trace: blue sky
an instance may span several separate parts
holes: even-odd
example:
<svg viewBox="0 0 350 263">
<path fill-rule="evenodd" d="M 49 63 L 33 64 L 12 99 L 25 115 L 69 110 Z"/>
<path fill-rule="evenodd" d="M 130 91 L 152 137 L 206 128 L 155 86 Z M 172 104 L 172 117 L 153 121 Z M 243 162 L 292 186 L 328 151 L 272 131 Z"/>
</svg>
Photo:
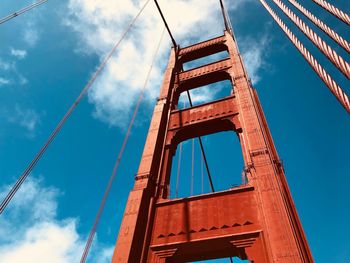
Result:
<svg viewBox="0 0 350 263">
<path fill-rule="evenodd" d="M 143 82 L 162 28 L 155 6 L 151 2 L 146 11 L 87 96 L 79 106 L 0 219 L 0 262 L 19 262 L 21 257 L 32 258 L 37 262 L 48 256 L 59 262 L 75 262 L 79 258 L 122 141 L 130 115 Z M 279 154 L 284 163 L 287 179 L 314 257 L 316 262 L 350 262 L 350 229 L 347 221 L 350 214 L 348 189 L 350 170 L 349 152 L 350 146 L 350 124 L 348 115 L 286 37 L 257 0 L 226 0 L 238 43 L 260 99 Z M 138 8 L 137 1 L 116 1 L 68 0 L 49 2 L 28 13 L 0 26 L 0 196 L 4 196 L 9 187 L 21 173 L 90 77 L 103 57 L 109 50 Z M 165 36 L 144 100 L 100 223 L 90 262 L 108 262 L 118 231 L 128 193 L 133 186 L 154 103 L 158 93 L 162 73 L 166 64 L 170 42 Z M 176 39 L 181 46 L 221 34 L 223 27 L 217 1 L 160 1 Z M 243 164 L 237 137 L 230 132 L 204 137 L 204 143 L 216 188 L 222 190 L 239 183 Z M 191 173 L 191 140 L 183 144 L 179 195 L 190 195 Z M 346 91 L 350 95 L 349 83 L 295 27 L 287 21 L 291 28 Z M 350 40 L 349 28 L 310 1 L 304 1 L 305 7 L 321 18 L 345 38 Z M 227 86 L 223 85 L 213 94 L 208 88 L 192 94 L 197 104 L 227 95 Z M 15 1 L 3 0 L 0 5 L 0 18 L 31 3 L 27 0 Z M 194 194 L 201 194 L 201 166 L 198 143 L 195 143 L 195 181 Z M 323 37 L 349 62 L 350 56 L 320 32 Z M 347 1 L 332 1 L 349 14 L 350 5 Z M 174 196 L 174 181 L 178 156 L 175 155 L 171 188 Z M 204 191 L 209 191 L 208 182 L 204 179 Z M 68 246 L 56 248 L 61 241 Z"/>
</svg>

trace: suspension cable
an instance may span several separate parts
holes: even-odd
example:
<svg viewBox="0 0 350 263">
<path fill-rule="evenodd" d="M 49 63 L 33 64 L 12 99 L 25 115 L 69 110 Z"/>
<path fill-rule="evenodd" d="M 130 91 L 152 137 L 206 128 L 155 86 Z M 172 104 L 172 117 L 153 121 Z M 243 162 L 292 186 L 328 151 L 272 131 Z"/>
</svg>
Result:
<svg viewBox="0 0 350 263">
<path fill-rule="evenodd" d="M 182 143 L 180 143 L 179 150 L 178 162 L 177 169 L 176 186 L 176 188 L 175 197 L 178 198 L 179 182 L 180 173 L 181 169 L 181 165 L 182 151 Z"/>
<path fill-rule="evenodd" d="M 314 15 L 295 0 L 288 0 L 290 3 L 302 13 L 325 33 L 349 53 L 350 53 L 350 45 L 348 41 L 344 39 L 333 30 L 327 25 Z"/>
<path fill-rule="evenodd" d="M 192 139 L 192 153 L 191 155 L 192 159 L 191 157 L 192 162 L 191 169 L 191 191 L 190 195 L 193 196 L 194 192 L 194 160 L 195 162 L 194 157 L 194 151 L 195 141 L 196 140 Z"/>
<path fill-rule="evenodd" d="M 326 85 L 333 94 L 342 105 L 350 115 L 350 102 L 348 97 L 342 89 L 333 79 L 311 54 L 303 45 L 299 40 L 284 23 L 281 19 L 271 8 L 264 0 L 259 0 L 262 4 L 276 22 L 285 33 L 298 50 L 313 69 L 316 73 Z"/>
<path fill-rule="evenodd" d="M 225 6 L 224 5 L 223 0 L 220 0 L 220 4 L 222 15 L 224 20 L 225 28 L 228 31 L 230 31 L 230 28 L 226 14 Z"/>
<path fill-rule="evenodd" d="M 225 9 L 226 15 L 228 22 L 230 31 L 229 31 L 234 38 L 234 36 L 233 29 L 230 17 L 227 9 Z M 224 6 L 225 8 L 225 3 Z M 225 0 L 221 0 L 223 1 Z"/>
<path fill-rule="evenodd" d="M 179 184 L 179 180 L 181 169 L 182 150 L 182 143 L 180 143 L 179 149 L 179 153 L 177 169 L 176 186 L 175 197 L 178 198 Z M 186 103 L 184 100 L 183 105 L 184 109 L 186 107 Z"/>
<path fill-rule="evenodd" d="M 107 63 L 110 59 L 135 22 L 142 12 L 150 0 L 146 0 L 145 4 L 142 7 L 137 14 L 132 20 L 112 49 L 105 58 L 100 65 L 89 81 L 83 89 L 79 95 L 62 118 L 49 137 L 42 146 L 33 159 L 19 178 L 15 184 L 0 205 L 0 215 L 6 207 L 18 190 L 27 177 L 40 159 L 50 144 L 59 132 L 68 119 L 92 85 L 96 79 L 105 67 Z"/>
<path fill-rule="evenodd" d="M 199 136 L 198 139 L 200 146 L 203 157 L 207 172 L 209 180 L 210 185 L 212 192 L 216 192 L 215 191 L 211 175 L 209 168 L 209 167 L 206 156 L 204 149 L 204 147 L 202 141 L 201 136 Z M 187 89 L 187 94 L 190 106 L 190 107 L 194 107 L 193 106 L 191 98 L 190 93 Z"/>
<path fill-rule="evenodd" d="M 350 65 L 339 55 L 326 43 L 323 40 L 320 36 L 319 36 L 309 27 L 293 12 L 283 3 L 279 0 L 272 0 L 293 22 L 315 45 L 347 78 L 350 79 Z"/>
<path fill-rule="evenodd" d="M 175 48 L 177 48 L 177 44 L 170 30 L 161 9 L 157 1 L 158 0 L 154 0 L 154 1 L 159 12 L 166 28 L 170 37 L 172 41 L 174 49 Z"/>
<path fill-rule="evenodd" d="M 203 157 L 201 154 L 201 191 L 203 195 L 204 193 L 204 166 Z"/>
<path fill-rule="evenodd" d="M 81 258 L 80 263 L 85 263 L 94 237 L 96 232 L 97 227 L 105 205 L 108 196 L 111 188 L 119 166 L 122 157 L 130 135 L 132 129 L 144 95 L 155 61 L 160 48 L 161 43 L 164 35 L 165 28 L 162 33 L 153 56 L 151 64 L 146 76 L 141 92 L 138 99 L 131 119 L 126 133 L 121 147 L 116 161 L 112 172 L 99 207 L 98 213 L 97 214 L 92 228 L 90 232 L 89 237 L 87 241 Z"/>
<path fill-rule="evenodd" d="M 0 24 L 2 24 L 22 14 L 27 12 L 44 3 L 48 1 L 49 0 L 41 0 L 37 2 L 30 5 L 15 12 L 7 16 L 0 19 Z"/>
<path fill-rule="evenodd" d="M 314 2 L 336 17 L 348 25 L 350 25 L 350 17 L 349 15 L 345 13 L 341 10 L 327 2 L 328 1 L 322 0 L 313 0 L 313 2 Z"/>
</svg>

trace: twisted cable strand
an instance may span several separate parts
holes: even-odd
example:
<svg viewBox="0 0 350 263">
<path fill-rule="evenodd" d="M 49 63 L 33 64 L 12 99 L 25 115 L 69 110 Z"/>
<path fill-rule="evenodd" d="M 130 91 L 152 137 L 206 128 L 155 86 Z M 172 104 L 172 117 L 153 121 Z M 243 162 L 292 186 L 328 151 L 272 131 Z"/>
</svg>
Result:
<svg viewBox="0 0 350 263">
<path fill-rule="evenodd" d="M 336 42 L 345 50 L 349 53 L 350 53 L 350 45 L 348 41 L 344 39 L 338 34 L 333 30 L 314 15 L 295 0 L 288 0 L 289 2 L 301 12 L 311 21 L 317 26 L 331 38 Z"/>
<path fill-rule="evenodd" d="M 279 0 L 273 0 L 274 3 L 292 20 L 294 24 L 298 26 L 301 31 L 314 43 L 317 47 L 350 81 L 350 65 L 339 55 L 319 36 L 310 28 L 294 13 L 284 4 Z"/>
<path fill-rule="evenodd" d="M 327 2 L 323 0 L 313 0 L 315 3 L 322 7 L 327 11 L 335 16 L 342 21 L 348 25 L 350 25 L 350 16 L 341 10 Z"/>
<path fill-rule="evenodd" d="M 346 93 L 342 89 L 333 79 L 311 54 L 303 45 L 299 40 L 284 23 L 281 19 L 271 8 L 264 0 L 259 0 L 265 8 L 270 14 L 276 22 L 281 28 L 303 56 L 316 73 L 322 80 L 337 99 L 342 105 L 350 115 L 350 102 L 348 97 Z"/>
</svg>

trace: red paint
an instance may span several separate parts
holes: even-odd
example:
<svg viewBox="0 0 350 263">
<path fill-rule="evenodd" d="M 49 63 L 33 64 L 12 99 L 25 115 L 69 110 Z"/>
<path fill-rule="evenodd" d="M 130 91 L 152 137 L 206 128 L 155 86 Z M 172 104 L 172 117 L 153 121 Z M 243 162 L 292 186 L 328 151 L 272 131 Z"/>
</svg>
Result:
<svg viewBox="0 0 350 263">
<path fill-rule="evenodd" d="M 286 182 L 283 169 L 275 148 L 255 90 L 251 86 L 232 36 L 227 32 L 223 36 L 178 50 L 172 50 L 157 104 L 155 108 L 134 188 L 130 193 L 115 250 L 112 262 L 182 262 L 234 256 L 257 263 L 270 262 L 314 262 L 305 237 Z M 248 181 L 246 185 L 215 193 L 173 200 L 169 200 L 169 187 L 171 163 L 178 144 L 186 139 L 232 129 L 238 134 L 241 143 Z M 188 109 L 177 110 L 178 98 L 181 92 L 218 81 L 227 79 L 231 81 L 234 91 L 230 96 L 223 99 Z M 182 63 L 218 52 L 226 49 L 230 55 L 228 59 L 184 72 L 181 71 Z"/>
</svg>

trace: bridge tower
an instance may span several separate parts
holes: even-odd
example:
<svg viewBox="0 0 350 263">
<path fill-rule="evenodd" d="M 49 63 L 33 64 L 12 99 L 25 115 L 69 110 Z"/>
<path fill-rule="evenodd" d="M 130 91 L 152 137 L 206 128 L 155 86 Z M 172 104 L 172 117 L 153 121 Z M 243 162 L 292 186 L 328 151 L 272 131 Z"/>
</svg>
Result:
<svg viewBox="0 0 350 263">
<path fill-rule="evenodd" d="M 313 262 L 311 254 L 286 181 L 283 168 L 277 153 L 255 89 L 252 87 L 234 38 L 228 30 L 222 36 L 183 48 L 178 47 L 172 49 L 157 103 L 155 107 L 134 187 L 129 195 L 112 262 L 132 263 L 141 262 L 163 263 L 168 262 L 187 262 L 226 257 L 239 257 L 255 263 L 273 262 L 286 263 Z M 244 160 L 247 182 L 240 186 L 218 192 L 185 198 L 169 199 L 169 185 L 172 159 L 180 142 L 196 137 L 229 130 L 233 131 L 238 135 Z M 232 85 L 231 95 L 209 103 L 181 110 L 177 106 L 180 94 L 185 91 L 220 81 L 229 80 Z M 228 58 L 183 72 L 183 63 L 214 54 L 223 51 L 228 52 Z"/>
</svg>

